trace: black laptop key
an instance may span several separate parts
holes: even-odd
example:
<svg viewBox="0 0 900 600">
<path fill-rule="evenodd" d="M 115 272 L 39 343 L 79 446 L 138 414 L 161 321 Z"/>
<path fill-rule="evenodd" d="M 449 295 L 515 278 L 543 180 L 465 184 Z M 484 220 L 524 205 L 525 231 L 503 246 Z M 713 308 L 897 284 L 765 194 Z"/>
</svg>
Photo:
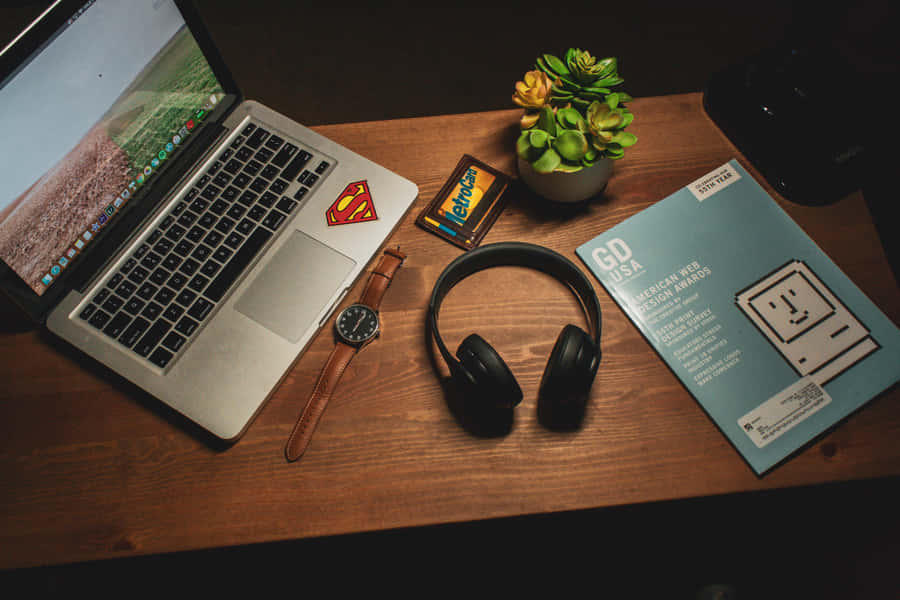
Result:
<svg viewBox="0 0 900 600">
<path fill-rule="evenodd" d="M 189 289 L 183 289 L 177 296 L 175 301 L 179 304 L 185 307 L 190 306 L 193 301 L 197 296 L 197 294 Z"/>
<path fill-rule="evenodd" d="M 121 268 L 121 272 L 127 274 L 137 263 L 136 259 L 130 258 L 123 264 Z"/>
<path fill-rule="evenodd" d="M 102 305 L 103 309 L 110 313 L 114 313 L 123 305 L 124 301 L 120 297 L 116 296 L 110 296 Z"/>
<path fill-rule="evenodd" d="M 265 142 L 265 146 L 273 150 L 277 150 L 284 143 L 284 139 L 276 135 L 271 135 L 267 141 Z"/>
<path fill-rule="evenodd" d="M 236 227 L 235 230 L 241 234 L 246 235 L 252 231 L 256 225 L 253 221 L 248 218 L 244 218 Z"/>
<path fill-rule="evenodd" d="M 161 368 L 165 368 L 165 367 L 174 355 L 164 348 L 162 347 L 158 347 L 149 358 L 150 362 Z"/>
<path fill-rule="evenodd" d="M 184 335 L 189 337 L 191 335 L 196 331 L 198 327 L 198 323 L 189 317 L 185 316 L 181 318 L 181 319 L 175 327 L 175 330 Z"/>
<path fill-rule="evenodd" d="M 221 193 L 221 189 L 213 184 L 210 184 L 205 187 L 201 193 L 201 196 L 208 199 L 212 199 L 217 197 Z"/>
<path fill-rule="evenodd" d="M 293 180 L 301 171 L 309 159 L 309 154 L 304 151 L 302 151 L 295 156 L 282 173 L 281 177 L 289 181 Z"/>
<path fill-rule="evenodd" d="M 189 288 L 199 292 L 203 289 L 208 281 L 208 278 L 200 274 L 197 274 L 192 278 L 188 284 Z"/>
<path fill-rule="evenodd" d="M 269 132 L 261 127 L 257 127 L 257 128 L 244 144 L 247 146 L 249 146 L 255 149 L 259 147 L 266 139 L 269 135 Z"/>
<path fill-rule="evenodd" d="M 137 289 L 137 285 L 131 282 L 126 280 L 121 283 L 115 290 L 115 294 L 120 297 L 126 299 Z"/>
<path fill-rule="evenodd" d="M 142 310 L 145 305 L 144 301 L 136 297 L 132 297 L 129 301 L 125 303 L 124 310 L 132 315 L 136 315 Z"/>
<path fill-rule="evenodd" d="M 78 316 L 83 320 L 88 320 L 94 313 L 98 308 L 92 304 L 88 304 L 82 311 Z"/>
<path fill-rule="evenodd" d="M 118 338 L 129 324 L 133 320 L 131 316 L 123 312 L 121 312 L 115 315 L 104 328 L 102 332 L 113 338 Z"/>
<path fill-rule="evenodd" d="M 233 175 L 237 174 L 243 168 L 243 164 L 239 161 L 233 158 L 227 162 L 224 167 L 224 170 Z"/>
<path fill-rule="evenodd" d="M 270 191 L 264 193 L 260 198 L 258 203 L 263 206 L 267 208 L 271 208 L 276 200 L 278 199 L 277 195 L 276 195 Z"/>
<path fill-rule="evenodd" d="M 153 298 L 157 291 L 158 287 L 149 282 L 145 282 L 137 291 L 136 296 L 140 298 L 145 300 L 149 300 Z"/>
<path fill-rule="evenodd" d="M 276 166 L 272 165 L 267 165 L 260 174 L 264 179 L 270 180 L 274 179 L 278 174 L 279 170 Z"/>
<path fill-rule="evenodd" d="M 163 314 L 164 318 L 170 321 L 175 322 L 179 319 L 184 312 L 183 308 L 176 304 L 172 304 L 166 308 Z"/>
<path fill-rule="evenodd" d="M 164 306 L 168 304 L 175 297 L 176 293 L 175 291 L 168 287 L 162 287 L 157 293 L 154 299 L 157 303 L 158 302 Z"/>
<path fill-rule="evenodd" d="M 251 175 L 256 175 L 262 168 L 262 164 L 255 160 L 249 160 L 244 168 L 244 172 L 245 172 Z"/>
<path fill-rule="evenodd" d="M 275 207 L 286 213 L 290 213 L 297 205 L 297 202 L 286 197 L 283 197 Z"/>
<path fill-rule="evenodd" d="M 269 182 L 265 179 L 261 177 L 257 177 L 250 186 L 250 189 L 255 192 L 260 193 L 264 192 L 269 185 Z"/>
<path fill-rule="evenodd" d="M 270 228 L 274 230 L 278 228 L 282 224 L 285 219 L 285 215 L 276 210 L 272 210 L 268 214 L 263 221 L 263 225 Z"/>
<path fill-rule="evenodd" d="M 212 203 L 209 210 L 217 215 L 222 215 L 228 208 L 229 204 L 222 199 L 218 199 Z"/>
<path fill-rule="evenodd" d="M 185 236 L 187 240 L 194 243 L 198 242 L 202 239 L 206 232 L 204 228 L 200 226 L 194 226 Z M 212 218 L 212 215 L 209 216 Z"/>
<path fill-rule="evenodd" d="M 280 178 L 274 181 L 269 187 L 269 190 L 274 194 L 281 194 L 286 190 L 289 185 L 289 183 L 284 180 Z"/>
<path fill-rule="evenodd" d="M 148 318 L 146 319 L 155 320 L 162 312 L 162 306 L 161 306 L 155 302 L 151 301 L 147 305 L 141 313 L 141 316 Z"/>
<path fill-rule="evenodd" d="M 150 322 L 143 318 L 137 317 L 125 330 L 119 338 L 119 342 L 130 348 L 135 344 L 150 326 Z"/>
<path fill-rule="evenodd" d="M 98 329 L 102 329 L 110 320 L 110 316 L 102 310 L 98 310 L 90 316 L 88 321 L 90 324 Z"/>
<path fill-rule="evenodd" d="M 177 352 L 183 345 L 186 340 L 184 337 L 173 331 L 166 336 L 161 345 L 173 352 Z"/>
<path fill-rule="evenodd" d="M 174 245 L 172 241 L 165 238 L 159 240 L 154 247 L 154 251 L 163 256 L 167 254 L 171 249 Z"/>
<path fill-rule="evenodd" d="M 258 195 L 252 191 L 247 190 L 238 198 L 238 202 L 245 206 L 251 206 L 255 201 Z"/>
<path fill-rule="evenodd" d="M 187 282 L 187 277 L 181 273 L 176 272 L 172 275 L 167 283 L 168 286 L 175 290 L 180 290 Z"/>
<path fill-rule="evenodd" d="M 286 143 L 272 160 L 272 163 L 279 167 L 284 167 L 297 151 L 298 147 L 290 143 Z"/>
<path fill-rule="evenodd" d="M 209 285 L 205 293 L 206 297 L 214 301 L 218 302 L 269 239 L 272 234 L 268 230 L 258 227 L 249 237 L 219 274 Z"/>
<path fill-rule="evenodd" d="M 134 345 L 133 350 L 140 356 L 147 357 L 158 344 L 170 329 L 171 325 L 167 322 L 163 320 L 157 320 L 146 332 L 140 340 Z"/>
<path fill-rule="evenodd" d="M 273 150 L 263 147 L 258 150 L 254 156 L 256 160 L 263 164 L 268 163 L 274 154 Z"/>
<path fill-rule="evenodd" d="M 187 276 L 190 276 L 194 274 L 200 265 L 198 262 L 192 259 L 188 258 L 183 262 L 178 270 Z"/>
<path fill-rule="evenodd" d="M 239 189 L 233 186 L 229 185 L 222 194 L 222 198 L 228 202 L 233 202 L 235 198 L 237 198 L 240 191 Z"/>
<path fill-rule="evenodd" d="M 236 232 L 233 232 L 227 236 L 223 244 L 233 249 L 236 249 L 240 246 L 244 239 L 245 238 Z"/>
<path fill-rule="evenodd" d="M 214 305 L 213 303 L 201 297 L 194 304 L 188 311 L 189 316 L 197 321 L 201 321 L 209 315 Z"/>
<path fill-rule="evenodd" d="M 93 302 L 99 305 L 103 303 L 110 294 L 109 290 L 104 288 L 97 293 L 93 299 Z"/>
<path fill-rule="evenodd" d="M 149 275 L 149 271 L 139 266 L 135 266 L 128 275 L 128 279 L 137 284 L 142 283 Z"/>
</svg>

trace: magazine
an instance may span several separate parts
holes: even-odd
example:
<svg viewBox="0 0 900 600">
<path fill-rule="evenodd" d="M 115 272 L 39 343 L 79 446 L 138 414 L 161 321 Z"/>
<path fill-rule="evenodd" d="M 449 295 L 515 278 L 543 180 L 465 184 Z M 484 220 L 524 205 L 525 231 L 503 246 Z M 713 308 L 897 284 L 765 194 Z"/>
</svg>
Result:
<svg viewBox="0 0 900 600">
<path fill-rule="evenodd" d="M 764 473 L 900 379 L 900 332 L 738 163 L 734 159 L 575 249 L 578 255 L 758 475 Z"/>
</svg>

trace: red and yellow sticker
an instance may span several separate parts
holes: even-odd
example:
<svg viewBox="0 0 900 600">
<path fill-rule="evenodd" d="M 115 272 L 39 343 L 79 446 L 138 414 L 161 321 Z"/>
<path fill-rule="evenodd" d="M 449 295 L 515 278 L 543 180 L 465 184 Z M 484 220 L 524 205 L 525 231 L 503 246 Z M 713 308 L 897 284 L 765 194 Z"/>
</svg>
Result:
<svg viewBox="0 0 900 600">
<path fill-rule="evenodd" d="M 363 180 L 348 185 L 326 212 L 326 221 L 329 226 L 356 223 L 377 220 L 377 216 L 367 181 Z"/>
</svg>

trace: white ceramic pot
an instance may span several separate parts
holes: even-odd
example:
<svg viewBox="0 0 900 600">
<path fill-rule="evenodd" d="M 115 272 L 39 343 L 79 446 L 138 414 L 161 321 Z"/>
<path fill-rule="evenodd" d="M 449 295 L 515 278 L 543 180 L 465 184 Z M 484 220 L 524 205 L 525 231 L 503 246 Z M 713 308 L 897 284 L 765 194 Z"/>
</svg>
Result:
<svg viewBox="0 0 900 600">
<path fill-rule="evenodd" d="M 598 195 L 605 187 L 611 176 L 613 169 L 613 161 L 609 158 L 603 158 L 592 166 L 572 173 L 554 172 L 547 174 L 536 173 L 530 163 L 518 157 L 518 171 L 523 182 L 537 194 L 551 201 L 563 203 L 575 203 L 583 201 Z"/>
</svg>

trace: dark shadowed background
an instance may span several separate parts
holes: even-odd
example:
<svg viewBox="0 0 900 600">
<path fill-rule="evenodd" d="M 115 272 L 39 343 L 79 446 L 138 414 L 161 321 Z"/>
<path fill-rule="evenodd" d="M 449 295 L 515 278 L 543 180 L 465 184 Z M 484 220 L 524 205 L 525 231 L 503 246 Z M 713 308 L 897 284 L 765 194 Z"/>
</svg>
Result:
<svg viewBox="0 0 900 600">
<path fill-rule="evenodd" d="M 877 218 L 883 243 L 894 258 L 897 251 L 890 210 L 896 196 L 886 182 L 897 154 L 887 127 L 896 122 L 897 8 L 887 0 L 831 4 L 761 0 L 750 2 L 633 0 L 629 2 L 478 2 L 466 0 L 441 4 L 410 2 L 197 0 L 197 4 L 245 96 L 261 101 L 307 125 L 386 119 L 510 108 L 513 85 L 544 51 L 561 54 L 570 46 L 618 57 L 625 90 L 635 97 L 700 91 L 714 72 L 776 45 L 823 45 L 838 50 L 855 70 L 834 72 L 835 119 L 823 128 L 864 127 L 874 145 L 872 175 L 864 192 Z M 18 571 L 2 574 L 1 584 L 39 593 L 81 591 L 252 591 L 294 584 L 298 596 L 312 591 L 327 574 L 330 590 L 416 589 L 422 597 L 450 591 L 478 596 L 548 585 L 558 590 L 551 597 L 571 597 L 562 591 L 572 582 L 596 598 L 695 598 L 704 584 L 727 583 L 737 598 L 900 598 L 900 585 L 894 580 L 900 560 L 900 492 L 895 480 L 887 480 L 473 523 Z M 35 0 L 5 0 L 0 6 L 0 47 L 50 3 Z"/>
</svg>

